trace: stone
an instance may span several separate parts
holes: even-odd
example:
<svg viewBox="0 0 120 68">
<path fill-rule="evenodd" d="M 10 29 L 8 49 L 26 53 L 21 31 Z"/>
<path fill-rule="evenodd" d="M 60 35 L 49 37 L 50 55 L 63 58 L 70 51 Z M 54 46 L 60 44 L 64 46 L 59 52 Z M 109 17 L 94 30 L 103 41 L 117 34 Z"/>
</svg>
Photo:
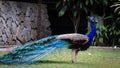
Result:
<svg viewBox="0 0 120 68">
<path fill-rule="evenodd" d="M 4 42 L 0 41 L 0 45 L 4 45 Z"/>
<path fill-rule="evenodd" d="M 2 37 L 0 35 L 0 43 L 2 41 Z"/>
<path fill-rule="evenodd" d="M 33 29 L 37 28 L 36 24 L 35 23 L 31 23 L 31 28 Z"/>
<path fill-rule="evenodd" d="M 15 22 L 18 27 L 20 25 L 18 21 L 16 20 Z"/>
<path fill-rule="evenodd" d="M 13 40 L 15 41 L 16 39 L 16 35 L 12 35 Z"/>
<path fill-rule="evenodd" d="M 2 36 L 2 30 L 0 28 L 0 36 Z"/>
<path fill-rule="evenodd" d="M 34 26 L 29 24 L 31 24 L 31 22 L 25 22 L 22 24 L 26 27 L 24 28 L 29 28 L 30 30 L 31 26 Z"/>
<path fill-rule="evenodd" d="M 28 7 L 26 12 L 26 16 L 29 17 L 30 17 L 30 16 L 32 13 L 30 9 L 30 7 Z"/>
<path fill-rule="evenodd" d="M 20 45 L 26 42 L 28 42 L 32 40 L 30 39 L 35 40 L 37 39 L 37 26 L 38 22 L 37 24 L 38 19 L 37 21 L 38 17 L 38 8 L 39 8 L 37 4 L 33 3 L 18 2 L 12 1 L 6 1 L 2 0 L 1 2 L 0 0 L 0 12 L 1 10 L 0 15 L 0 36 L 1 40 L 0 38 L 0 44 L 2 41 L 2 43 L 7 45 L 8 44 L 12 45 L 11 44 L 17 45 L 16 44 Z M 43 15 L 41 15 L 42 20 L 41 25 L 43 26 L 40 26 L 41 33 L 41 37 L 43 37 L 47 36 L 51 34 L 50 25 L 50 21 L 49 23 L 48 17 L 49 17 L 47 13 L 47 5 L 43 4 L 42 5 L 42 11 L 41 9 L 42 13 L 41 14 Z"/>
<path fill-rule="evenodd" d="M 26 42 L 30 41 L 31 37 L 30 31 L 32 30 L 26 29 L 22 30 L 24 31 L 24 34 L 21 35 L 24 37 L 25 41 Z"/>
<path fill-rule="evenodd" d="M 9 28 L 5 28 L 7 29 L 5 30 L 6 32 L 7 37 L 9 35 L 11 35 L 11 32 Z"/>
<path fill-rule="evenodd" d="M 13 39 L 12 36 L 13 35 L 9 35 L 7 40 L 8 44 L 12 44 Z"/>
<path fill-rule="evenodd" d="M 21 43 L 21 44 L 25 42 L 25 41 L 21 34 L 21 26 L 19 26 L 17 30 L 16 37 Z"/>
<path fill-rule="evenodd" d="M 12 23 L 12 32 L 14 35 L 17 31 L 17 28 L 16 30 L 17 26 L 15 23 Z"/>
<path fill-rule="evenodd" d="M 8 19 L 6 25 L 7 23 L 8 28 L 12 27 L 12 21 L 14 21 L 10 18 Z"/>
<path fill-rule="evenodd" d="M 20 41 L 16 40 L 16 44 L 18 45 L 22 45 Z"/>
<path fill-rule="evenodd" d="M 2 40 L 5 42 L 7 42 L 7 38 L 6 34 L 3 34 L 2 36 Z"/>
<path fill-rule="evenodd" d="M 4 5 L 3 4 L 1 9 L 5 14 L 9 14 L 8 13 L 11 9 L 11 8 L 10 4 L 5 2 L 6 1 L 3 1 Z"/>
<path fill-rule="evenodd" d="M 47 5 L 43 4 L 42 7 L 41 13 L 42 19 L 41 17 L 42 24 L 41 22 L 41 27 L 40 30 L 41 28 L 41 33 L 40 33 L 42 37 L 45 37 L 51 35 L 50 23 L 48 19 L 47 9 Z"/>
<path fill-rule="evenodd" d="M 13 40 L 11 45 L 17 45 L 16 43 L 16 39 L 15 41 Z"/>
<path fill-rule="evenodd" d="M 30 34 L 32 39 L 36 39 L 37 33 L 35 32 L 37 31 L 32 29 Z"/>
<path fill-rule="evenodd" d="M 30 29 L 24 28 L 21 33 L 25 40 L 25 41 L 29 41 L 30 39 Z"/>
<path fill-rule="evenodd" d="M 24 16 L 23 14 L 19 16 L 19 18 L 22 24 L 25 20 L 25 14 Z"/>
<path fill-rule="evenodd" d="M 4 18 L 0 17 L 0 28 L 3 28 L 3 19 Z"/>
</svg>

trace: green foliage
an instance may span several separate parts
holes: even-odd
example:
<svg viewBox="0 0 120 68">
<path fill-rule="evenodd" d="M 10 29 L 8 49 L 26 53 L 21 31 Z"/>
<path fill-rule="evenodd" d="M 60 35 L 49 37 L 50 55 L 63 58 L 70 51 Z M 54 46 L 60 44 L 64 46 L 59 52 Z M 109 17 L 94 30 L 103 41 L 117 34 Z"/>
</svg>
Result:
<svg viewBox="0 0 120 68">
<path fill-rule="evenodd" d="M 93 45 L 98 45 L 100 43 L 105 43 L 103 42 L 104 40 L 102 39 L 107 38 L 108 38 L 107 33 L 107 29 L 104 25 L 100 23 L 96 23 L 96 27 L 97 31 L 96 29 L 96 34 L 93 40 Z"/>
<path fill-rule="evenodd" d="M 118 42 L 120 42 L 120 38 L 117 37 L 120 37 L 120 28 L 119 30 L 118 25 L 120 25 L 120 19 L 119 15 L 120 11 L 120 3 L 119 2 L 115 2 L 117 3 L 113 3 L 115 4 L 109 7 L 115 7 L 114 13 L 115 11 L 114 15 L 113 12 L 109 12 L 110 15 L 106 15 L 106 17 L 104 14 L 103 19 L 104 23 L 105 23 L 107 24 L 103 27 L 107 28 L 105 30 L 100 28 L 102 27 L 104 26 L 100 25 L 101 27 L 99 27 L 96 23 L 96 27 L 101 29 L 97 29 L 96 38 L 95 36 L 94 41 L 95 39 L 94 44 L 101 43 L 106 43 L 107 41 L 107 45 L 108 43 L 111 47 L 112 46 L 118 45 L 118 47 L 120 43 Z M 110 9 L 111 8 L 107 9 L 110 10 Z M 118 15 L 115 14 L 118 13 Z M 106 12 L 105 14 L 107 14 Z"/>
<path fill-rule="evenodd" d="M 57 10 L 58 8 L 59 14 L 58 12 L 59 16 L 63 16 L 68 10 L 69 17 L 74 25 L 74 29 L 76 33 L 78 30 L 80 20 L 81 14 L 82 12 L 91 13 L 93 10 L 95 8 L 99 5 L 105 5 L 103 6 L 107 5 L 107 1 L 109 0 L 60 0 L 56 5 Z"/>
<path fill-rule="evenodd" d="M 116 29 L 117 23 L 112 23 L 111 25 L 107 25 L 108 30 L 110 33 L 110 35 L 119 35 L 120 33 L 120 31 Z"/>
<path fill-rule="evenodd" d="M 117 18 L 114 17 L 114 15 L 111 16 L 113 17 L 108 20 L 112 19 L 111 20 L 111 23 L 107 24 L 109 25 L 106 25 L 108 31 L 109 39 L 110 40 L 112 45 L 116 45 L 114 44 L 120 42 L 120 38 L 117 37 L 120 37 L 120 29 L 116 26 L 120 25 L 120 18 L 119 17 Z M 112 39 L 111 40 L 111 38 L 112 38 Z"/>
<path fill-rule="evenodd" d="M 114 12 L 120 14 L 120 2 L 118 2 L 114 3 L 111 7 L 115 7 L 115 8 Z"/>
<path fill-rule="evenodd" d="M 120 25 L 120 19 L 118 16 L 117 18 L 113 15 L 109 15 L 111 16 L 105 16 L 103 17 L 103 21 L 106 22 L 108 21 L 107 25 L 106 25 L 99 23 L 96 24 L 97 32 L 96 30 L 96 35 L 93 40 L 93 45 L 99 45 L 101 43 L 106 43 L 106 42 L 111 46 L 116 46 L 114 45 L 119 44 L 120 40 L 120 38 L 117 37 L 120 37 L 120 28 L 119 30 L 118 25 Z M 98 22 L 100 22 L 99 20 Z"/>
<path fill-rule="evenodd" d="M 98 44 L 99 43 L 104 43 L 104 39 L 105 41 L 108 40 L 110 41 L 107 41 L 111 43 L 111 41 L 113 46 L 115 43 L 116 42 L 120 42 L 120 38 L 118 39 L 115 37 L 120 37 L 120 31 L 117 26 L 120 25 L 119 22 L 120 24 L 120 19 L 118 15 L 116 16 L 115 14 L 117 13 L 120 14 L 120 2 L 119 2 L 116 0 L 63 0 L 65 1 L 61 0 L 56 4 L 57 9 L 58 7 L 59 12 L 59 16 L 62 16 L 68 11 L 70 15 L 69 15 L 71 19 L 74 24 L 75 32 L 79 30 L 76 30 L 78 27 L 79 22 L 81 13 L 83 12 L 90 13 L 90 15 L 93 15 L 98 14 L 96 10 L 96 8 L 99 8 L 96 6 L 99 6 L 103 8 L 103 17 L 102 15 L 104 23 L 102 24 L 98 23 L 96 24 L 97 30 L 96 35 L 94 39 L 94 45 Z M 114 15 L 112 11 L 110 7 L 115 8 L 114 13 L 115 11 L 115 13 Z M 106 20 L 109 20 L 109 23 L 106 24 Z M 111 5 L 113 2 L 114 4 L 111 7 Z M 111 10 L 111 11 L 109 11 L 107 10 Z M 111 39 L 112 38 L 114 39 Z"/>
<path fill-rule="evenodd" d="M 120 16 L 119 18 L 120 12 L 120 2 L 118 2 L 120 1 L 116 2 L 111 6 L 109 7 L 116 8 L 114 10 L 114 14 L 110 13 L 112 14 L 110 16 L 112 17 L 108 20 L 111 20 L 111 23 L 107 25 L 107 28 L 109 33 L 109 37 L 112 37 L 114 39 L 109 38 L 110 42 L 112 42 L 112 45 L 115 45 L 115 43 L 120 44 L 119 41 L 120 43 L 120 38 L 117 37 L 120 37 L 120 28 L 119 30 L 118 25 L 120 25 Z M 116 14 L 117 12 L 117 16 Z M 119 46 L 120 46 L 120 45 L 119 44 Z"/>
<path fill-rule="evenodd" d="M 63 7 L 62 8 L 59 12 L 59 16 L 63 16 L 65 13 L 67 9 L 67 6 L 66 5 Z"/>
<path fill-rule="evenodd" d="M 90 8 L 96 8 L 97 5 L 104 5 L 104 6 L 108 4 L 108 0 L 63 0 L 65 1 L 60 0 L 56 5 L 56 8 L 60 9 L 59 10 L 59 16 L 63 16 L 65 13 L 67 9 L 68 11 L 72 12 L 73 16 L 75 16 L 76 17 L 79 11 L 82 12 L 80 11 L 85 11 L 87 14 L 89 10 L 90 12 Z"/>
</svg>

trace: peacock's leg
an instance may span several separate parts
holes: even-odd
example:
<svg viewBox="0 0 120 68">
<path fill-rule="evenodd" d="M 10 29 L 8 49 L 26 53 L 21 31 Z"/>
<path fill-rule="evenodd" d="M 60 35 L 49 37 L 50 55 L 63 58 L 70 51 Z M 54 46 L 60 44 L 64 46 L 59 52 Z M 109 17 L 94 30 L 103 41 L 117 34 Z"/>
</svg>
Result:
<svg viewBox="0 0 120 68">
<path fill-rule="evenodd" d="M 77 55 L 80 50 L 78 49 L 72 49 L 71 52 L 71 61 L 72 63 L 76 63 L 77 61 Z"/>
<path fill-rule="evenodd" d="M 78 58 L 76 57 L 78 52 L 77 51 L 76 49 L 72 49 L 71 52 L 71 62 L 74 63 L 78 60 L 75 60 Z"/>
</svg>

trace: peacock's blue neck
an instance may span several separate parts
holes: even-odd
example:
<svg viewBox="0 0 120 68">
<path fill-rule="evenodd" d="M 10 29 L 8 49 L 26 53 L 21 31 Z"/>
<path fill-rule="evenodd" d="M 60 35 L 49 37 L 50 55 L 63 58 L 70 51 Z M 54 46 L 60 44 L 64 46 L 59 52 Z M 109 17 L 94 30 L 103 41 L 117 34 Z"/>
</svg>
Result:
<svg viewBox="0 0 120 68">
<path fill-rule="evenodd" d="M 92 41 L 94 36 L 95 36 L 96 32 L 96 27 L 91 20 L 90 23 L 91 30 L 87 35 L 89 38 L 89 43 L 91 44 Z"/>
</svg>

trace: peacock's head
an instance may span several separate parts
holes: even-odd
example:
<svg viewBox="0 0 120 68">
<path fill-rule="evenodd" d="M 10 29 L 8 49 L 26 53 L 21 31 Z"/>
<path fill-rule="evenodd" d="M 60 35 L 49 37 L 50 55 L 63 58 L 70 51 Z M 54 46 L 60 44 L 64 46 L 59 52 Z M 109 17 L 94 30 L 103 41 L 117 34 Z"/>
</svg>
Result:
<svg viewBox="0 0 120 68">
<path fill-rule="evenodd" d="M 93 23 L 97 23 L 98 22 L 96 18 L 93 16 L 88 16 L 88 20 Z"/>
</svg>

